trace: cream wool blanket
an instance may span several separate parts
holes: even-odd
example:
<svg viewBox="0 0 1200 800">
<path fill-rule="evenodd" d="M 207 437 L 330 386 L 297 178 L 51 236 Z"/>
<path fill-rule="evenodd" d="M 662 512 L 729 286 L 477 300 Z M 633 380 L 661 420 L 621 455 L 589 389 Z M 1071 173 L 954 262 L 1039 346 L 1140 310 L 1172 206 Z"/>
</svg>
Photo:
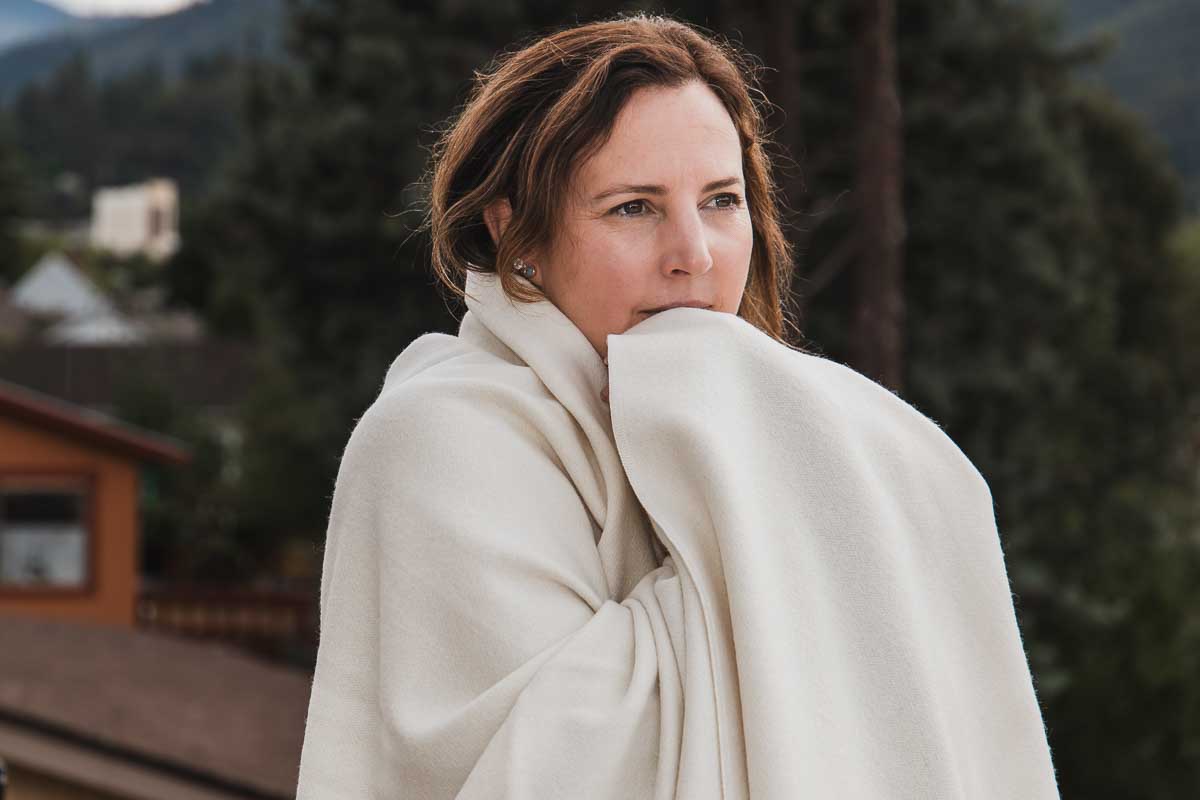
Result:
<svg viewBox="0 0 1200 800">
<path fill-rule="evenodd" d="M 1017 625 L 988 485 L 940 428 L 898 397 L 847 367 L 782 346 L 733 314 L 685 308 L 663 312 L 608 340 L 611 410 L 600 398 L 606 367 L 582 334 L 550 301 L 515 307 L 493 277 L 471 273 L 459 335 L 426 334 L 400 353 L 346 446 L 332 499 L 320 592 L 320 640 L 299 773 L 298 800 L 349 798 L 796 800 L 1046 800 L 1059 797 L 1043 723 Z"/>
</svg>

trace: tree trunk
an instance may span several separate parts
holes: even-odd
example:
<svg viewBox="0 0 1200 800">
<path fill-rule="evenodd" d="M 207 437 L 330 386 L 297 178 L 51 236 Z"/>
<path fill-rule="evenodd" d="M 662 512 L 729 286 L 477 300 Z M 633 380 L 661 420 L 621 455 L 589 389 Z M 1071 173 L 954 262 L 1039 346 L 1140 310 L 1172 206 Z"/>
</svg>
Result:
<svg viewBox="0 0 1200 800">
<path fill-rule="evenodd" d="M 856 196 L 860 249 L 854 271 L 855 287 L 850 337 L 850 360 L 854 368 L 897 393 L 902 391 L 904 318 L 903 267 L 904 216 L 902 202 L 902 135 L 900 102 L 898 96 L 894 37 L 895 19 L 894 0 L 860 0 L 856 48 L 857 139 Z"/>
<path fill-rule="evenodd" d="M 763 40 L 765 63 L 769 70 L 765 73 L 764 90 L 768 98 L 776 108 L 767 121 L 769 128 L 775 131 L 774 140 L 785 150 L 789 159 L 799 161 L 803 144 L 801 119 L 800 72 L 800 54 L 798 44 L 798 0 L 775 0 L 765 3 L 762 19 L 764 23 Z M 794 162 L 777 165 L 778 179 L 789 206 L 796 207 L 803 192 L 802 175 Z"/>
</svg>

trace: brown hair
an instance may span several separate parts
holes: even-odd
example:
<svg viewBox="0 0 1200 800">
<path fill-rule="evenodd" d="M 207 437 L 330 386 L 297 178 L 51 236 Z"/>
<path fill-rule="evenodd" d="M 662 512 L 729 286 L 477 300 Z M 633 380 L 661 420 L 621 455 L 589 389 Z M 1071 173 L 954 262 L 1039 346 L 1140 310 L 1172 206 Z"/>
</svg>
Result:
<svg viewBox="0 0 1200 800">
<path fill-rule="evenodd" d="M 440 281 L 461 298 L 467 269 L 498 273 L 505 292 L 518 301 L 532 302 L 541 299 L 540 292 L 528 290 L 513 274 L 513 261 L 522 253 L 552 243 L 556 217 L 578 165 L 603 146 L 622 107 L 635 90 L 645 87 L 674 87 L 697 79 L 713 89 L 731 116 L 740 139 L 748 206 L 753 228 L 752 262 L 738 315 L 785 345 L 784 327 L 791 324 L 780 299 L 787 296 L 794 267 L 791 246 L 783 232 L 779 192 L 772 177 L 763 116 L 752 94 L 762 95 L 748 59 L 732 46 L 680 21 L 656 15 L 637 14 L 565 28 L 498 58 L 488 71 L 477 72 L 470 98 L 432 150 L 429 174 L 429 214 L 426 223 L 431 232 L 433 270 Z M 512 204 L 512 218 L 497 247 L 483 222 L 483 209 L 504 197 Z"/>
</svg>

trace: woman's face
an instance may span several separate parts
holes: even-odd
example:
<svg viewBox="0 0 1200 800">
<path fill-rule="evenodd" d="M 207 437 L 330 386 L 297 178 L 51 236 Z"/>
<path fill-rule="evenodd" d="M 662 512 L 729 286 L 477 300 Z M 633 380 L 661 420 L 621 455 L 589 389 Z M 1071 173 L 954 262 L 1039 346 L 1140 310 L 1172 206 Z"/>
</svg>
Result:
<svg viewBox="0 0 1200 800">
<path fill-rule="evenodd" d="M 578 168 L 550 248 L 522 257 L 537 269 L 531 280 L 580 329 L 602 357 L 607 357 L 607 335 L 621 333 L 649 317 L 655 308 L 694 300 L 710 305 L 714 311 L 737 313 L 746 284 L 752 249 L 752 226 L 746 203 L 740 142 L 733 121 L 712 89 L 694 81 L 678 88 L 642 88 L 633 93 L 617 117 L 610 140 Z M 503 201 L 484 215 L 495 238 L 507 223 L 510 210 Z"/>
</svg>

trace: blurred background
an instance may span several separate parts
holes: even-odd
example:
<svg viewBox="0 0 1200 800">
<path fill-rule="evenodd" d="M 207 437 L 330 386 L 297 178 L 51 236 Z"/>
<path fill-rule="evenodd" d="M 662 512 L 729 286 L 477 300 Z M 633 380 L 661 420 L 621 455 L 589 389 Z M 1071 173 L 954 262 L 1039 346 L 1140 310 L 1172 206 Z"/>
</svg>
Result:
<svg viewBox="0 0 1200 800">
<path fill-rule="evenodd" d="M 8 798 L 282 798 L 293 796 L 317 637 L 317 591 L 332 484 L 351 427 L 377 394 L 389 362 L 418 334 L 455 331 L 462 312 L 431 277 L 420 184 L 429 148 L 495 53 L 555 27 L 631 10 L 663 11 L 729 37 L 758 58 L 798 265 L 792 289 L 805 346 L 878 379 L 943 426 L 990 482 L 1016 607 L 1064 798 L 1194 798 L 1200 785 L 1200 54 L 1200 2 L 1190 0 L 680 0 L 672 5 L 532 0 L 91 0 L 0 0 L 0 757 L 8 767 Z"/>
</svg>

